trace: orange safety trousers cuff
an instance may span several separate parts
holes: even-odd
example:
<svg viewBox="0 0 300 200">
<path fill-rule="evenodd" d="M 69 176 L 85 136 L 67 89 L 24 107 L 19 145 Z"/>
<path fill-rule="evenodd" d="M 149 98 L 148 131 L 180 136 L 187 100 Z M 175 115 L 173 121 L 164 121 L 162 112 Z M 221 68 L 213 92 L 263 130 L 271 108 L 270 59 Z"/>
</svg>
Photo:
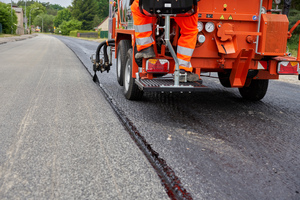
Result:
<svg viewBox="0 0 300 200">
<path fill-rule="evenodd" d="M 132 14 L 134 23 L 135 33 L 136 42 L 137 50 L 140 51 L 151 46 L 151 45 L 155 44 L 155 42 L 152 36 L 152 22 L 154 17 L 150 17 L 142 14 L 140 11 L 138 3 L 138 1 L 134 1 L 132 5 L 131 6 Z"/>
<path fill-rule="evenodd" d="M 192 73 L 193 69 L 190 62 L 192 56 L 196 45 L 198 31 L 197 26 L 198 20 L 198 16 L 199 15 L 195 14 L 194 15 L 187 17 L 174 17 L 175 22 L 178 24 L 181 30 L 180 33 L 181 35 L 178 41 L 177 51 L 177 55 L 179 62 L 179 68 Z"/>
</svg>

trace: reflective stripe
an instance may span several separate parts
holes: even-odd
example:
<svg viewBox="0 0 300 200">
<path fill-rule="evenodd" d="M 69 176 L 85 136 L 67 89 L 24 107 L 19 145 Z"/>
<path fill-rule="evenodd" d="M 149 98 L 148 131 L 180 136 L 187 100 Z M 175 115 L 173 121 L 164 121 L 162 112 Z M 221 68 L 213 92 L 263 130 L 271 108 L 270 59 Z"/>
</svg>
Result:
<svg viewBox="0 0 300 200">
<path fill-rule="evenodd" d="M 136 38 L 136 41 L 137 45 L 141 45 L 152 44 L 154 41 L 151 35 L 150 37 L 140 38 Z"/>
<path fill-rule="evenodd" d="M 178 59 L 179 62 L 179 66 L 187 67 L 188 68 L 192 67 L 190 63 L 190 62 L 180 59 Z"/>
<path fill-rule="evenodd" d="M 178 53 L 183 55 L 190 56 L 191 57 L 194 51 L 194 49 L 183 47 L 178 45 L 177 52 Z"/>
<path fill-rule="evenodd" d="M 134 25 L 135 32 L 141 33 L 146 32 L 152 31 L 152 24 L 145 24 L 143 25 Z"/>
</svg>

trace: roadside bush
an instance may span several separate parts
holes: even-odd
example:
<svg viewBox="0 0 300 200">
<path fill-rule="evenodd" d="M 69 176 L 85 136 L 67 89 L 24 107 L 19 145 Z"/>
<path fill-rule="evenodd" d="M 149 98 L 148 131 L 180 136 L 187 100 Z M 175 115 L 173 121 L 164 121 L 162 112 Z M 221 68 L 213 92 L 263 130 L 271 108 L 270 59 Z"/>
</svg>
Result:
<svg viewBox="0 0 300 200">
<path fill-rule="evenodd" d="M 76 37 L 77 37 L 78 30 L 73 30 L 72 32 L 71 30 L 69 36 Z"/>
<path fill-rule="evenodd" d="M 300 11 L 298 10 L 292 9 L 289 13 L 289 18 L 288 16 L 290 24 L 289 23 L 289 28 L 290 30 L 299 19 L 300 21 Z M 298 26 L 294 31 L 293 33 L 295 34 L 298 33 L 296 34 L 300 33 L 300 26 Z"/>
<path fill-rule="evenodd" d="M 300 27 L 298 24 L 298 27 L 293 31 L 292 36 L 288 41 L 288 46 L 290 51 L 291 51 L 295 54 L 298 48 L 299 37 L 300 31 Z M 290 22 L 289 26 L 289 30 L 293 27 L 296 22 L 300 19 L 300 12 L 299 10 L 292 9 L 289 13 L 289 22 Z M 295 56 L 294 54 L 293 56 Z"/>
<path fill-rule="evenodd" d="M 0 22 L 2 25 L 3 33 L 6 34 L 10 34 L 11 32 L 11 27 L 13 30 L 14 35 L 16 32 L 17 26 L 18 20 L 17 22 L 17 17 L 15 13 L 15 10 L 13 10 L 13 19 L 11 19 L 11 9 L 10 5 L 0 2 Z"/>
<path fill-rule="evenodd" d="M 73 30 L 75 31 L 70 31 L 70 32 L 69 36 L 76 37 L 77 37 L 78 33 L 97 33 L 95 31 L 91 30 L 90 31 L 86 30 Z M 99 38 L 99 35 L 98 36 Z"/>
<path fill-rule="evenodd" d="M 61 29 L 60 28 L 56 28 L 54 32 L 56 34 L 61 34 Z"/>
<path fill-rule="evenodd" d="M 68 35 L 71 33 L 69 32 L 73 30 L 77 30 L 81 29 L 82 24 L 83 23 L 77 20 L 71 19 L 73 20 L 67 21 L 69 22 L 63 21 L 62 23 L 59 27 L 61 30 L 61 34 L 64 35 Z"/>
</svg>

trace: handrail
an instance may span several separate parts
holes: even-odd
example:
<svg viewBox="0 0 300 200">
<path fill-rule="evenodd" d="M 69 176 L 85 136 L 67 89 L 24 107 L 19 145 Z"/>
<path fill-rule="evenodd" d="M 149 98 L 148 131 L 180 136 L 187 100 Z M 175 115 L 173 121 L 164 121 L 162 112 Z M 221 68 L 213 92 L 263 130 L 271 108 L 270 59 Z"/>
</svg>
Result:
<svg viewBox="0 0 300 200">
<path fill-rule="evenodd" d="M 300 23 L 300 20 L 298 20 L 290 30 L 289 32 L 288 30 L 288 38 L 289 40 L 292 36 L 292 33 L 297 27 Z M 300 61 L 300 35 L 299 33 L 299 38 L 298 49 L 297 56 L 297 60 Z"/>
<path fill-rule="evenodd" d="M 171 15 L 166 14 L 162 15 L 165 16 L 165 41 L 172 56 L 175 62 L 175 66 L 174 79 L 174 86 L 179 86 L 179 62 L 176 54 L 171 44 L 170 39 L 170 17 Z"/>
<path fill-rule="evenodd" d="M 298 47 L 297 60 L 300 61 L 300 33 L 299 35 L 299 40 Z M 300 73 L 299 75 L 299 81 L 300 79 Z"/>
<path fill-rule="evenodd" d="M 288 30 L 288 39 L 290 39 L 292 35 L 292 33 L 300 23 L 300 20 L 298 20 L 290 30 L 289 32 Z"/>
<path fill-rule="evenodd" d="M 260 33 L 261 17 L 261 12 L 263 0 L 260 1 L 259 15 L 259 19 L 258 24 L 257 33 Z M 258 52 L 259 39 L 259 35 L 257 35 L 256 43 L 256 47 L 255 52 L 257 54 L 262 54 Z"/>
</svg>

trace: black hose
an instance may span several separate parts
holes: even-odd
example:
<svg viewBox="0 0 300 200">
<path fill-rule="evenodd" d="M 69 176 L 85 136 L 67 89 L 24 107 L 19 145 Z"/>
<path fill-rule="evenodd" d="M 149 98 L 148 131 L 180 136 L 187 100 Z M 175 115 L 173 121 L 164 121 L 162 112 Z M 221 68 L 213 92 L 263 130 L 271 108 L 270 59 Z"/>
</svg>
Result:
<svg viewBox="0 0 300 200">
<path fill-rule="evenodd" d="M 105 63 L 108 63 L 108 59 L 107 48 L 108 47 L 106 43 L 104 46 L 104 59 Z M 113 46 L 114 48 L 115 44 L 113 41 L 113 43 L 109 43 L 108 41 L 109 46 Z"/>
<path fill-rule="evenodd" d="M 105 62 L 108 62 L 107 47 L 107 43 L 110 46 L 115 46 L 115 41 L 114 39 L 111 39 L 101 42 L 97 48 L 96 53 L 96 63 L 99 63 L 100 61 L 100 51 L 103 46 L 105 46 L 104 51 Z"/>
</svg>

